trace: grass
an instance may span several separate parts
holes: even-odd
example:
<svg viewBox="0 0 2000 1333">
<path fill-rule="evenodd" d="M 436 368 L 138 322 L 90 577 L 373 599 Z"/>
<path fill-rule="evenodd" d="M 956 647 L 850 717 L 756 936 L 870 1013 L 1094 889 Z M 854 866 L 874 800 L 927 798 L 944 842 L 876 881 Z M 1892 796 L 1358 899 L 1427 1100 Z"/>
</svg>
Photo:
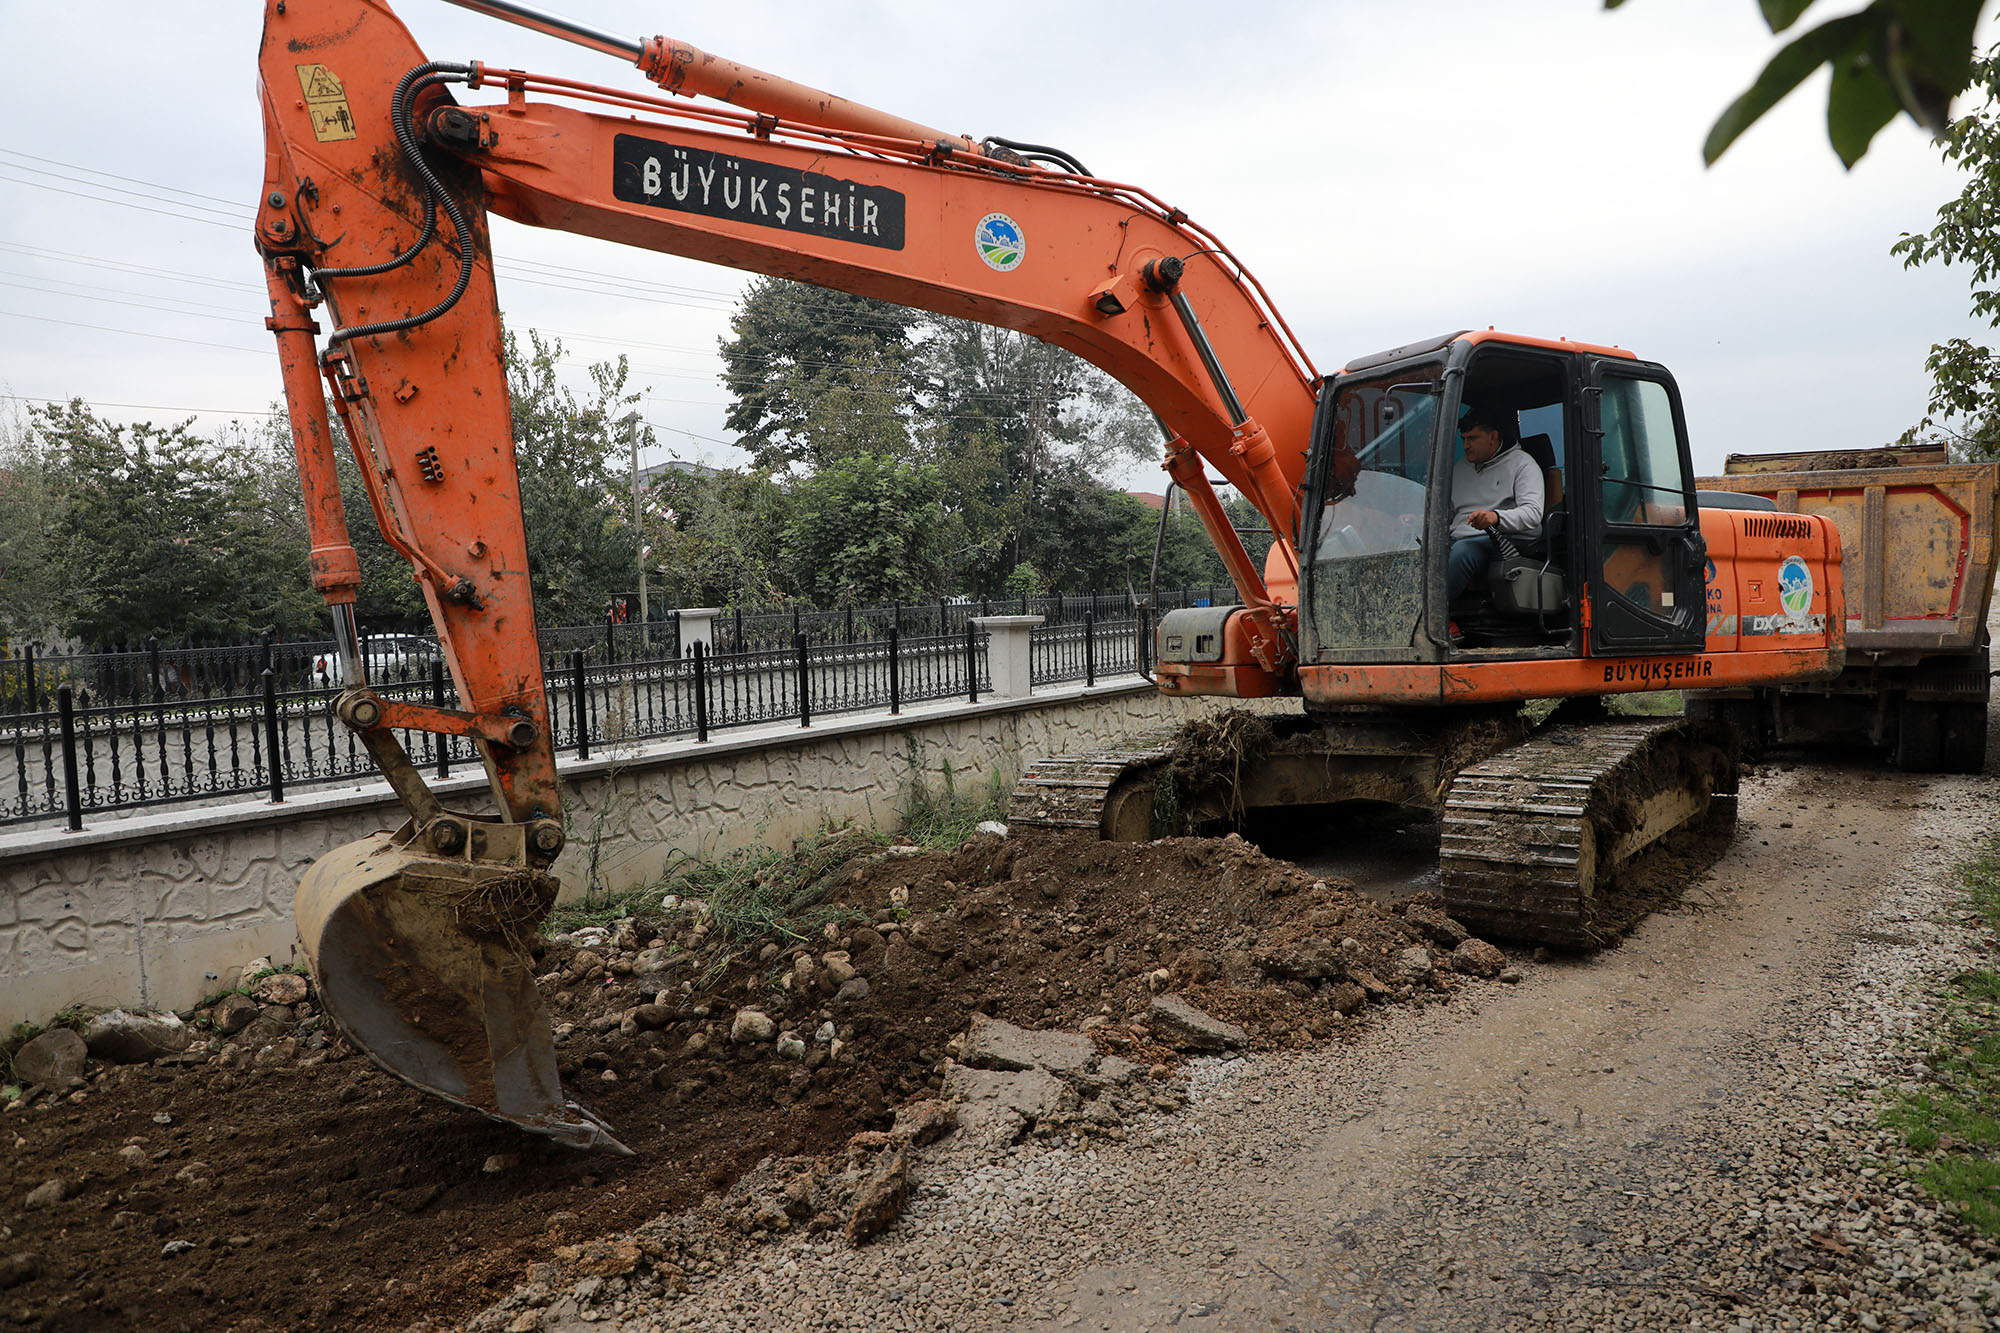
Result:
<svg viewBox="0 0 2000 1333">
<path fill-rule="evenodd" d="M 1914 1157 L 1914 1177 L 1930 1194 L 1956 1209 L 1970 1226 L 1989 1238 L 2000 1238 L 2000 1103 L 2000 972 L 1982 968 L 1958 975 L 1946 987 L 1928 1060 L 1931 1088 L 1898 1095 L 1882 1114 L 1882 1123 L 1898 1131 Z M 2000 840 L 1990 840 L 1959 869 L 1970 902 L 1996 936 L 2000 936 Z"/>
</svg>

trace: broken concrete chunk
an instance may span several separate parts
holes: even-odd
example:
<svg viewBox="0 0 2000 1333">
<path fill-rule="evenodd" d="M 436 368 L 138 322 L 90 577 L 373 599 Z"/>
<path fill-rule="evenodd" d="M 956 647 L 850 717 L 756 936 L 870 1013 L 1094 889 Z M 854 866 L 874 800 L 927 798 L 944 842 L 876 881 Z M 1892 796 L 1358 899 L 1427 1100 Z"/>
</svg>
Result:
<svg viewBox="0 0 2000 1333">
<path fill-rule="evenodd" d="M 1059 1073 L 1084 1070 L 1096 1053 L 1093 1042 L 1082 1034 L 1058 1030 L 1032 1031 L 976 1013 L 964 1040 L 962 1063 L 980 1069 L 1022 1071 L 1039 1068 Z"/>
<path fill-rule="evenodd" d="M 900 1216 L 906 1207 L 911 1191 L 905 1149 L 897 1145 L 885 1151 L 867 1181 L 857 1190 L 846 1233 L 849 1242 L 859 1245 L 884 1230 Z"/>
<path fill-rule="evenodd" d="M 1248 1046 L 1248 1035 L 1242 1028 L 1215 1018 L 1174 994 L 1156 996 L 1150 1003 L 1146 1022 L 1155 1035 L 1167 1044 L 1180 1051 L 1209 1053 Z"/>
</svg>

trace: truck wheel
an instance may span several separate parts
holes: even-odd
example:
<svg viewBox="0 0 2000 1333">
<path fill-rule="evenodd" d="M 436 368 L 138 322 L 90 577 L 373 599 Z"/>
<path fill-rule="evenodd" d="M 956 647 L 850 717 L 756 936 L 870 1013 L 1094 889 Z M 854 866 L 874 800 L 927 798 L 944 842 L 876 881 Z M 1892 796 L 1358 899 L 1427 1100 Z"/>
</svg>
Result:
<svg viewBox="0 0 2000 1333">
<path fill-rule="evenodd" d="M 1943 708 L 1936 704 L 1904 699 L 1898 706 L 1894 761 L 1899 770 L 1913 772 L 1934 772 L 1943 770 L 1944 742 Z"/>
<path fill-rule="evenodd" d="M 1983 703 L 1940 705 L 1938 710 L 1942 716 L 1942 771 L 1963 774 L 1979 774 L 1984 768 L 1988 728 L 1987 706 Z"/>
</svg>

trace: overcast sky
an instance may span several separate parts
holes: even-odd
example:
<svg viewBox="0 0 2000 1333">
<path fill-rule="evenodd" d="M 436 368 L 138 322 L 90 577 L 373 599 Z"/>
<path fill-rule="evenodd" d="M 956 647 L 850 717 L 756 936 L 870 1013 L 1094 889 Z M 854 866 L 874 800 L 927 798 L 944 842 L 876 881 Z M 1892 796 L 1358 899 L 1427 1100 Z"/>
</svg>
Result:
<svg viewBox="0 0 2000 1333">
<path fill-rule="evenodd" d="M 1921 132 L 1899 120 L 1850 174 L 1825 144 L 1823 74 L 1705 171 L 1698 150 L 1709 124 L 1776 48 L 1750 0 L 1634 0 L 1610 14 L 1595 0 L 1345 0 L 1281 5 L 1021 0 L 998 15 L 901 0 L 711 6 L 618 0 L 545 0 L 543 8 L 634 39 L 658 32 L 929 124 L 1062 146 L 1105 176 L 1142 185 L 1213 229 L 1259 276 L 1324 372 L 1369 352 L 1465 326 L 1615 343 L 1673 368 L 1685 395 L 1698 470 L 1713 471 L 1726 453 L 1888 442 L 1922 415 L 1930 344 L 1986 331 L 1966 318 L 1966 278 L 1945 270 L 1906 272 L 1887 250 L 1901 232 L 1923 229 L 1961 183 Z M 263 7 L 252 0 L 0 0 L 0 395 L 0 408 L 79 395 L 112 419 L 220 423 L 268 412 L 281 389 L 248 222 L 262 174 L 254 69 Z M 664 454 L 731 465 L 716 351 L 743 274 L 496 221 L 501 301 L 511 323 L 560 335 L 572 353 L 567 380 L 582 389 L 586 362 L 628 352 Z M 434 60 L 478 59 L 645 91 L 644 80 L 623 63 L 428 0 L 403 0 L 396 9 Z M 1157 470 L 1135 465 L 1121 484 L 1159 490 Z M 1820 0 L 1829 15 L 1859 8 L 1859 0 Z"/>
</svg>

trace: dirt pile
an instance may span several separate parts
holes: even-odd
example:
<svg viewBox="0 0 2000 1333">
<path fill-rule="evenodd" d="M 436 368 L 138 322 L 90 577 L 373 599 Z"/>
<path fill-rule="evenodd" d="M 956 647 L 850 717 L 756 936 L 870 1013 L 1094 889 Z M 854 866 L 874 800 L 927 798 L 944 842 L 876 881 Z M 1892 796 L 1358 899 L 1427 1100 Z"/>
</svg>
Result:
<svg viewBox="0 0 2000 1333">
<path fill-rule="evenodd" d="M 1437 999 L 1496 962 L 1457 941 L 1432 902 L 1400 915 L 1233 839 L 1125 845 L 987 836 L 949 852 L 879 851 L 861 839 L 817 862 L 759 942 L 719 903 L 688 902 L 538 944 L 536 965 L 568 1085 L 637 1152 L 630 1160 L 578 1154 L 410 1091 L 346 1049 L 306 996 L 288 1005 L 230 997 L 191 1018 L 198 1037 L 186 1050 L 145 1064 L 87 1067 L 82 1089 L 45 1093 L 0 1120 L 0 1315 L 31 1329 L 395 1329 L 427 1316 L 443 1326 L 523 1282 L 668 1289 L 758 1230 L 842 1227 L 859 1241 L 898 1210 L 926 1103 L 969 1076 L 961 1062 L 975 1014 L 1031 1029 L 1065 1027 L 1087 1035 L 1091 1058 L 1014 1128 L 1044 1134 L 1118 1133 L 1130 1113 L 1174 1105 L 1175 1043 L 1197 1046 L 1161 1004 L 1178 996 L 1255 1048 L 1296 1046 L 1334 1034 L 1376 1002 Z"/>
</svg>

